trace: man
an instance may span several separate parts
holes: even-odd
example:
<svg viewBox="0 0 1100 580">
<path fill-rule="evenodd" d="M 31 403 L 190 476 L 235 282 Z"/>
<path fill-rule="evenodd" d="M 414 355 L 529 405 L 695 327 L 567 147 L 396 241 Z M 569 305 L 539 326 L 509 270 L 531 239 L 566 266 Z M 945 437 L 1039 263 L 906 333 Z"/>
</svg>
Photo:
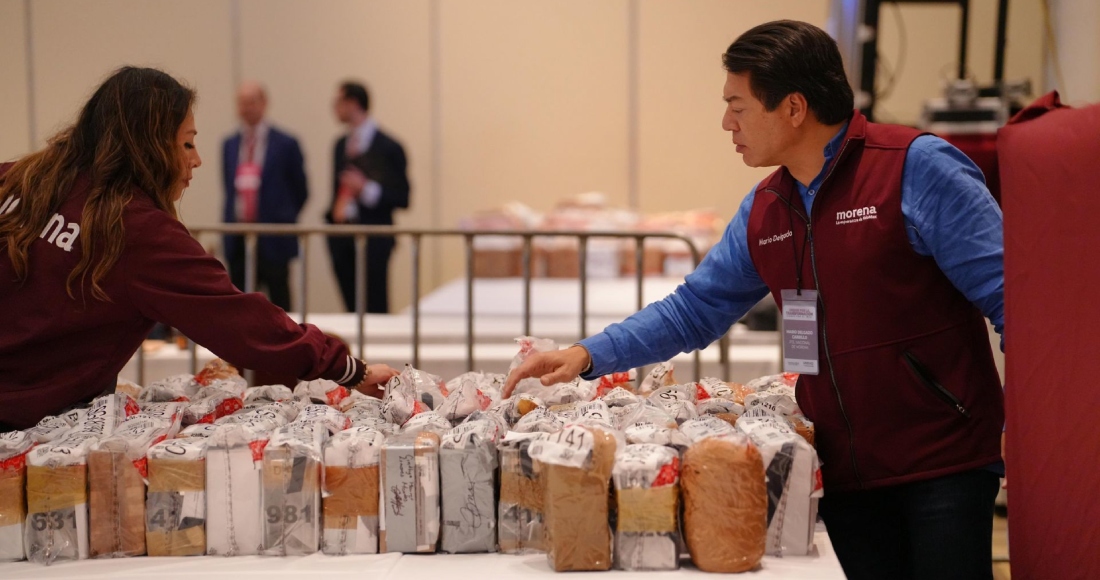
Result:
<svg viewBox="0 0 1100 580">
<path fill-rule="evenodd" d="M 676 353 L 706 347 L 767 292 L 791 312 L 784 327 L 809 333 L 801 346 L 785 336 L 785 357 L 799 359 L 798 404 L 815 425 L 826 493 L 819 508 L 848 578 L 991 578 L 991 536 L 993 504 L 1003 467 L 1000 451 L 1003 417 L 1002 393 L 982 314 L 1003 330 L 1003 266 L 1002 217 L 976 166 L 943 140 L 903 127 L 872 124 L 856 111 L 836 44 L 816 26 L 783 20 L 759 26 L 740 36 L 725 52 L 724 125 L 747 166 L 781 166 L 751 191 L 719 242 L 674 294 L 571 348 L 530 358 L 508 378 L 507 395 L 521 377 L 541 376 L 544 385 L 564 381 L 580 373 L 588 378 L 667 359 Z"/>
<path fill-rule="evenodd" d="M 331 224 L 393 225 L 393 213 L 395 209 L 408 207 L 410 186 L 407 174 L 407 163 L 403 146 L 380 129 L 370 114 L 369 95 L 364 85 L 346 81 L 339 87 L 334 104 L 335 115 L 349 132 L 337 141 L 334 153 L 334 176 L 333 203 L 325 219 Z M 395 242 L 393 237 L 368 237 L 366 252 L 366 311 L 370 313 L 388 313 L 388 264 Z M 346 308 L 350 312 L 355 312 L 355 238 L 331 236 L 328 241 L 333 266 Z"/>
<path fill-rule="evenodd" d="M 241 129 L 223 142 L 223 179 L 225 195 L 224 218 L 225 223 L 296 223 L 300 212 L 309 197 L 303 157 L 298 141 L 292 136 L 270 125 L 265 119 L 267 96 L 264 87 L 253 80 L 240 84 L 237 96 L 238 115 L 241 121 Z M 259 238 L 256 266 L 256 289 L 265 289 L 270 301 L 285 310 L 290 310 L 288 262 L 299 254 L 296 237 L 264 236 Z M 233 282 L 240 290 L 245 288 L 245 249 L 243 236 L 227 236 L 223 238 L 227 264 Z"/>
</svg>

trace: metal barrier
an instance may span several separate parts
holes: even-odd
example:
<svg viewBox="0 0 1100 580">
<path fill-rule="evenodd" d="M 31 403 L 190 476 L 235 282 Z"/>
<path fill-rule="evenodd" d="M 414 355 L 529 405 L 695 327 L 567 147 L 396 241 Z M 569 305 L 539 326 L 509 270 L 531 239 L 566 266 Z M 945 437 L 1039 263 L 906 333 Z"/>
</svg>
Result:
<svg viewBox="0 0 1100 580">
<path fill-rule="evenodd" d="M 366 344 L 365 321 L 366 289 L 365 255 L 367 238 L 376 237 L 411 237 L 412 291 L 410 306 L 412 321 L 412 366 L 420 368 L 420 279 L 422 242 L 425 237 L 463 237 L 465 244 L 466 324 L 467 370 L 474 370 L 474 239 L 480 236 L 517 237 L 522 239 L 523 317 L 523 334 L 531 335 L 531 320 L 532 240 L 537 237 L 574 237 L 579 243 L 580 324 L 579 333 L 582 338 L 587 336 L 588 244 L 591 238 L 635 239 L 636 310 L 641 310 L 645 306 L 643 294 L 644 272 L 644 240 L 649 239 L 670 239 L 682 241 L 688 248 L 695 267 L 700 263 L 700 253 L 690 238 L 674 233 L 557 230 L 553 231 L 426 229 L 353 225 L 306 226 L 283 224 L 218 224 L 188 227 L 194 237 L 206 234 L 242 235 L 245 240 L 245 292 L 254 292 L 256 287 L 257 248 L 259 236 L 296 236 L 300 247 L 301 273 L 295 302 L 303 324 L 308 320 L 308 290 L 309 240 L 311 236 L 353 237 L 355 242 L 356 268 L 355 312 L 357 323 L 357 355 L 362 359 Z M 730 376 L 729 341 L 728 332 L 719 340 L 720 350 L 719 356 L 725 380 Z M 144 352 L 139 347 L 137 365 L 138 382 L 144 384 Z M 198 371 L 196 344 L 189 340 L 191 373 Z M 693 369 L 697 379 L 701 377 L 701 358 L 698 349 L 694 354 Z M 639 382 L 643 377 L 643 369 L 638 368 Z"/>
</svg>

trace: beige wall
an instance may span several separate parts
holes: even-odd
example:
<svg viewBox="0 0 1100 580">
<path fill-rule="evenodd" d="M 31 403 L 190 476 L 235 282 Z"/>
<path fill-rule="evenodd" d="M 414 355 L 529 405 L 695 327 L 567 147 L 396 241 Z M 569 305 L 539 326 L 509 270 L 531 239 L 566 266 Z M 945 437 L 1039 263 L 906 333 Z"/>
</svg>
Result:
<svg viewBox="0 0 1100 580">
<path fill-rule="evenodd" d="M 330 197 L 332 147 L 341 130 L 332 117 L 331 102 L 338 81 L 357 77 L 370 85 L 374 112 L 382 127 L 405 143 L 413 186 L 412 207 L 397 218 L 402 225 L 451 227 L 465 214 L 516 199 L 543 210 L 565 195 L 600 189 L 621 206 L 634 199 L 644 212 L 712 206 L 727 219 L 764 171 L 744 167 L 720 127 L 723 74 L 719 55 L 737 35 L 759 22 L 790 17 L 824 25 L 828 0 L 753 1 L 749 0 L 555 0 L 189 0 L 30 0 L 32 89 L 26 87 L 24 0 L 0 0 L 0 128 L 0 158 L 23 154 L 69 120 L 100 79 L 122 63 L 158 65 L 189 82 L 199 90 L 198 143 L 205 162 L 183 202 L 183 218 L 190 224 L 215 223 L 221 214 L 220 141 L 235 128 L 233 97 L 236 80 L 249 77 L 268 84 L 271 120 L 301 138 L 312 192 L 301 222 L 317 225 Z M 908 40 L 908 59 L 894 95 L 883 102 L 883 109 L 902 121 L 915 120 L 921 100 L 939 94 L 938 71 L 954 62 L 957 9 L 908 5 L 901 8 Z M 1042 58 L 1040 0 L 1012 0 L 1008 78 L 1039 77 Z M 994 0 L 973 0 L 971 67 L 982 81 L 991 77 Z M 315 242 L 309 251 L 310 309 L 335 310 L 339 306 L 325 247 Z M 425 248 L 424 291 L 455 277 L 461 270 L 461 245 L 450 241 Z M 394 307 L 409 302 L 408 243 L 395 255 L 391 278 Z M 898 31 L 889 6 L 883 11 L 881 49 L 889 59 L 897 52 Z M 27 94 L 34 94 L 34 135 L 27 121 Z"/>
</svg>

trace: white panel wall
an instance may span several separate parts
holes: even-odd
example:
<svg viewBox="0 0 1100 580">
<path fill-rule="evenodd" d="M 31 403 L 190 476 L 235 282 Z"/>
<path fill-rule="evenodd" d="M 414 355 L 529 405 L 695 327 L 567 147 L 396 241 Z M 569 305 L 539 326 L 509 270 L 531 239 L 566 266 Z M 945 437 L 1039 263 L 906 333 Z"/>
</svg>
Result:
<svg viewBox="0 0 1100 580">
<path fill-rule="evenodd" d="M 28 91 L 25 42 L 26 13 L 23 0 L 0 0 L 0 104 L 0 162 L 12 160 L 26 153 L 30 148 L 31 139 L 28 115 Z"/>
</svg>

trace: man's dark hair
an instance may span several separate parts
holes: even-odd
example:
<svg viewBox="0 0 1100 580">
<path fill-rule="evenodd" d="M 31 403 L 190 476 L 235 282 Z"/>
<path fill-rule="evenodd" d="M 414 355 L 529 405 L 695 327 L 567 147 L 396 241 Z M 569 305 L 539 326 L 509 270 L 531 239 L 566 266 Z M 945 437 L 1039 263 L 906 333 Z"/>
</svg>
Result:
<svg viewBox="0 0 1100 580">
<path fill-rule="evenodd" d="M 838 124 L 848 119 L 854 107 L 853 93 L 846 77 L 837 43 L 824 30 L 807 23 L 781 19 L 754 27 L 737 38 L 723 55 L 723 65 L 728 72 L 736 74 L 748 74 L 753 95 L 764 104 L 768 111 L 774 110 L 785 97 L 797 91 L 804 96 L 810 109 L 821 123 L 828 125 Z"/>
<path fill-rule="evenodd" d="M 344 98 L 354 100 L 363 112 L 369 111 L 369 94 L 367 89 L 363 84 L 352 81 L 346 81 L 339 86 Z"/>
</svg>

